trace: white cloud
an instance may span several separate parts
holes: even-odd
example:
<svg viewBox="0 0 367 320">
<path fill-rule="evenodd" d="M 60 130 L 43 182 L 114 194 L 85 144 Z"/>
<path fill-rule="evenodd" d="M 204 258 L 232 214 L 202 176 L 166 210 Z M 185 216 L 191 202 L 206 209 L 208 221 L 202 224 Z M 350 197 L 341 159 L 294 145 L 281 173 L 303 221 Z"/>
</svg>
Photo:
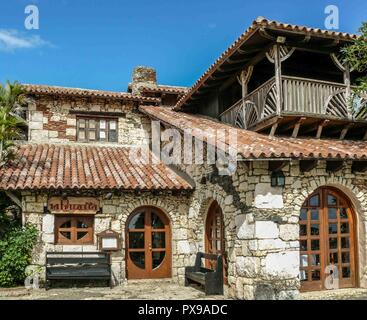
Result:
<svg viewBox="0 0 367 320">
<path fill-rule="evenodd" d="M 0 29 L 0 51 L 4 51 L 11 52 L 15 50 L 22 49 L 30 49 L 45 46 L 50 46 L 51 44 L 43 39 L 38 35 L 34 35 L 30 36 L 13 29 Z"/>
</svg>

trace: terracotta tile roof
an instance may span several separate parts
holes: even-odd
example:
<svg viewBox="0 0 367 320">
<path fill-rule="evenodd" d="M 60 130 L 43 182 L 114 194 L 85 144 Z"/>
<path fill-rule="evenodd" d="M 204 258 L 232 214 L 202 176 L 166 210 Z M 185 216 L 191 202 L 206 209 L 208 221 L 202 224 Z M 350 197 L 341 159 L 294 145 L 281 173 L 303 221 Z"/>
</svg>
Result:
<svg viewBox="0 0 367 320">
<path fill-rule="evenodd" d="M 161 102 L 159 98 L 149 97 L 145 97 L 138 95 L 134 95 L 130 93 L 124 92 L 117 92 L 97 90 L 76 88 L 63 87 L 55 86 L 42 85 L 26 84 L 22 84 L 26 92 L 31 94 L 50 95 L 75 96 L 73 97 L 87 97 L 104 98 L 122 100 L 142 102 L 157 103 Z"/>
<path fill-rule="evenodd" d="M 0 169 L 0 189 L 7 190 L 42 189 L 112 189 L 135 190 L 187 190 L 192 189 L 191 185 L 176 173 L 162 163 L 145 165 L 140 162 L 136 163 L 130 160 L 129 155 L 131 148 L 113 147 L 102 147 L 78 145 L 70 145 L 28 144 L 20 147 L 16 161 Z"/>
<path fill-rule="evenodd" d="M 238 152 L 239 156 L 246 159 L 269 158 L 298 158 L 305 159 L 310 158 L 333 159 L 350 159 L 367 160 L 367 141 L 328 140 L 309 138 L 291 138 L 271 137 L 254 132 L 235 128 L 217 121 L 210 118 L 174 111 L 165 107 L 145 106 L 140 106 L 140 110 L 151 117 L 164 123 L 182 130 L 189 128 L 193 130 L 191 135 L 200 138 L 200 132 L 194 130 L 198 128 L 202 132 L 208 133 L 210 129 L 228 129 L 237 130 Z M 219 139 L 229 146 L 229 140 Z"/>
<path fill-rule="evenodd" d="M 265 27 L 284 31 L 288 31 L 308 35 L 326 37 L 346 41 L 351 41 L 358 38 L 358 35 L 340 32 L 319 29 L 317 28 L 312 28 L 304 26 L 294 25 L 283 23 L 277 21 L 269 20 L 263 17 L 258 17 L 253 23 L 240 37 L 236 39 L 234 43 L 221 54 L 221 55 L 208 69 L 194 84 L 186 94 L 176 103 L 175 109 L 179 110 L 190 97 L 193 93 L 197 91 L 201 86 L 213 73 L 216 70 L 233 54 L 258 30 Z"/>
<path fill-rule="evenodd" d="M 140 90 L 143 92 L 163 93 L 174 94 L 182 95 L 187 93 L 190 88 L 186 87 L 171 86 L 165 85 L 159 85 L 157 86 L 152 86 L 140 87 Z"/>
</svg>

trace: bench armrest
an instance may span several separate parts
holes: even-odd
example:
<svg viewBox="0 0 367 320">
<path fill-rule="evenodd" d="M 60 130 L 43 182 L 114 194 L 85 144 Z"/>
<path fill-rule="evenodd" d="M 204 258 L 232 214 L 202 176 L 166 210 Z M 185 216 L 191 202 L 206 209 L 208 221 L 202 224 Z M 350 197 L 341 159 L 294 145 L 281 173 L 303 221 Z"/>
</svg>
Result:
<svg viewBox="0 0 367 320">
<path fill-rule="evenodd" d="M 187 266 L 189 267 L 185 267 L 185 275 L 186 273 L 195 272 L 196 271 L 196 267 L 194 266 Z"/>
</svg>

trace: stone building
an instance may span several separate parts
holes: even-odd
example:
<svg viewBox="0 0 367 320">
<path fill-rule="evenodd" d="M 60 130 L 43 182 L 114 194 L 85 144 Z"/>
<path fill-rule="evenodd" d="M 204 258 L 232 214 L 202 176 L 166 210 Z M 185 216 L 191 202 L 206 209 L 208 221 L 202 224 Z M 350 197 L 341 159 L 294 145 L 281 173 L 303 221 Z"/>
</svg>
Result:
<svg viewBox="0 0 367 320">
<path fill-rule="evenodd" d="M 23 223 L 36 224 L 40 232 L 39 240 L 34 252 L 33 265 L 44 268 L 46 251 L 99 251 L 98 235 L 110 229 L 120 235 L 120 248 L 112 254 L 113 282 L 120 286 L 130 279 L 169 278 L 183 285 L 185 267 L 193 264 L 197 252 L 202 251 L 223 255 L 225 292 L 230 297 L 241 299 L 292 299 L 302 290 L 325 290 L 328 282 L 327 266 L 337 266 L 339 287 L 367 287 L 366 247 L 367 207 L 366 173 L 367 167 L 367 120 L 363 111 L 367 98 L 362 94 L 358 98 L 353 92 L 353 84 L 360 75 L 342 62 L 339 53 L 342 46 L 352 42 L 357 36 L 348 34 L 290 25 L 259 18 L 211 66 L 191 88 L 158 85 L 154 69 L 143 67 L 136 68 L 126 93 L 36 85 L 23 85 L 27 92 L 28 140 L 20 146 L 18 158 L 0 171 L 0 188 L 22 208 Z M 209 161 L 209 149 L 213 148 L 228 156 L 235 151 L 235 164 L 223 174 L 218 156 Z M 185 140 L 194 150 L 193 160 L 203 150 L 203 157 L 197 161 L 187 161 L 182 150 Z M 171 162 L 173 149 L 181 151 Z M 169 153 L 159 152 L 168 147 Z"/>
</svg>

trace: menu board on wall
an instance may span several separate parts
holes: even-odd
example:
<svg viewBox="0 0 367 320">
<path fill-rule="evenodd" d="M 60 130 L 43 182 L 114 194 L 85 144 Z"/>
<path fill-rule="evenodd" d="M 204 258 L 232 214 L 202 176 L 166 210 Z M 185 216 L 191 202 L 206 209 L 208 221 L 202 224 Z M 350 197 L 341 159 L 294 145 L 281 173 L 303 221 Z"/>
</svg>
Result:
<svg viewBox="0 0 367 320">
<path fill-rule="evenodd" d="M 51 197 L 48 202 L 48 209 L 51 213 L 56 214 L 96 214 L 100 208 L 100 204 L 98 200 L 94 198 L 80 197 L 69 197 L 65 199 L 58 197 Z"/>
</svg>

